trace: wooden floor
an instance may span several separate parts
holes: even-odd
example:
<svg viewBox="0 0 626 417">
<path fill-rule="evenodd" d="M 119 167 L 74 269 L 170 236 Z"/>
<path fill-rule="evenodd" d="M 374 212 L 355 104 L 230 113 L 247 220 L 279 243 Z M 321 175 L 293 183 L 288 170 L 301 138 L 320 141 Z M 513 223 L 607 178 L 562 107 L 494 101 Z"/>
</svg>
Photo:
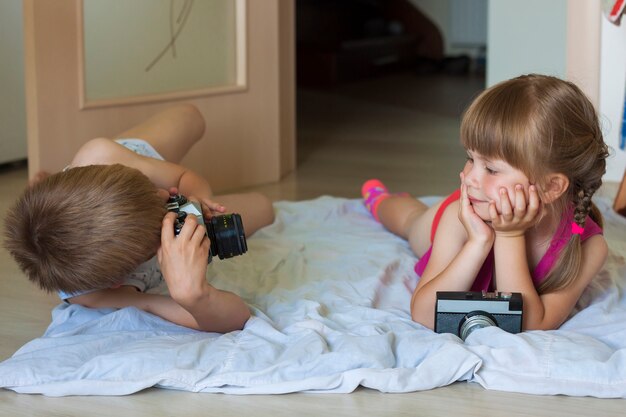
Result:
<svg viewBox="0 0 626 417">
<path fill-rule="evenodd" d="M 458 143 L 459 115 L 464 107 L 482 86 L 482 79 L 425 76 L 417 77 L 411 74 L 398 74 L 346 85 L 329 91 L 298 91 L 298 169 L 278 183 L 253 187 L 276 200 L 303 200 L 327 195 L 358 198 L 361 182 L 370 177 L 382 178 L 393 190 L 410 192 L 415 195 L 444 195 L 458 185 L 458 178 L 465 156 Z M 458 383 L 435 390 L 402 394 L 385 394 L 361 388 L 351 394 L 294 394 L 270 396 L 242 396 L 193 393 L 154 389 L 123 397 L 81 397 L 49 398 L 37 395 L 20 395 L 0 389 L 0 416 L 203 416 L 207 415 L 264 417 L 324 415 L 329 416 L 418 416 L 624 416 L 625 400 L 547 396 L 535 396 L 485 390 L 475 384 Z M 4 249 L 0 249 L 0 360 L 9 357 L 21 346 L 44 332 L 50 321 L 50 311 L 58 302 L 56 296 L 43 294 L 28 283 Z M 0 213 L 1 217 L 26 183 L 26 168 L 19 165 L 0 168 Z"/>
</svg>

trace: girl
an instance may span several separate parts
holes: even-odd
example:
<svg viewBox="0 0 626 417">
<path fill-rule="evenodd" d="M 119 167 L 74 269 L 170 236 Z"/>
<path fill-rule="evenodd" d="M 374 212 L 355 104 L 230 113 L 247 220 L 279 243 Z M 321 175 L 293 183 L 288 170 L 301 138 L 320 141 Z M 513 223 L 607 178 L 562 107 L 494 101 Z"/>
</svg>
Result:
<svg viewBox="0 0 626 417">
<path fill-rule="evenodd" d="M 602 232 L 602 218 L 590 198 L 600 186 L 608 153 L 594 107 L 578 87 L 571 83 L 553 77 L 532 74 L 500 83 L 483 92 L 464 113 L 461 128 L 461 141 L 467 152 L 467 161 L 460 175 L 461 187 L 446 199 L 430 208 L 409 196 L 390 194 L 379 180 L 369 180 L 363 186 L 364 205 L 389 231 L 408 240 L 412 249 L 420 259 L 415 268 L 420 278 L 411 300 L 411 313 L 413 320 L 433 329 L 436 291 L 497 291 L 522 293 L 524 306 L 523 325 L 524 330 L 558 328 L 567 318 L 585 288 L 602 267 L 608 251 Z"/>
</svg>

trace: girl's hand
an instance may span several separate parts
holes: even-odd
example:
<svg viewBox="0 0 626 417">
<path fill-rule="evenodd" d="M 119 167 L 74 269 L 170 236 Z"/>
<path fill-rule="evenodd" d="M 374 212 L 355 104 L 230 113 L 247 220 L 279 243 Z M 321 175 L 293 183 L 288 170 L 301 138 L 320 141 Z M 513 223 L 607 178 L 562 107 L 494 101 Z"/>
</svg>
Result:
<svg viewBox="0 0 626 417">
<path fill-rule="evenodd" d="M 475 211 L 469 199 L 467 191 L 467 187 L 464 182 L 464 174 L 460 173 L 461 183 L 461 193 L 459 213 L 459 219 L 465 228 L 468 235 L 468 240 L 478 240 L 482 242 L 488 242 L 492 243 L 495 237 L 494 235 L 494 231 Z"/>
<path fill-rule="evenodd" d="M 210 243 L 204 227 L 197 222 L 196 216 L 187 216 L 183 228 L 177 237 L 174 233 L 174 225 L 175 213 L 170 212 L 165 217 L 162 224 L 161 245 L 157 252 L 157 256 L 163 275 L 168 287 L 171 297 L 183 306 L 188 303 L 192 303 L 199 297 L 203 295 L 207 287 L 206 276 Z"/>
<path fill-rule="evenodd" d="M 491 219 L 492 226 L 497 236 L 520 236 L 524 234 L 526 230 L 535 225 L 538 219 L 540 204 L 537 190 L 534 185 L 530 185 L 528 192 L 529 196 L 527 201 L 522 184 L 516 184 L 514 192 L 514 200 L 512 203 L 505 188 L 500 189 L 500 199 L 501 213 L 497 212 L 495 201 L 489 204 L 489 212 Z"/>
</svg>

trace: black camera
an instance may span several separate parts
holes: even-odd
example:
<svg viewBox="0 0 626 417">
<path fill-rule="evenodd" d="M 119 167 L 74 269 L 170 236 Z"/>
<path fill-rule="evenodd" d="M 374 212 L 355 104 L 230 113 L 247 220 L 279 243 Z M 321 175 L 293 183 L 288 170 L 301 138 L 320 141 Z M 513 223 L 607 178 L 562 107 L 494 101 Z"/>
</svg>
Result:
<svg viewBox="0 0 626 417">
<path fill-rule="evenodd" d="M 522 295 L 518 293 L 496 292 L 437 292 L 435 310 L 435 333 L 452 333 L 464 340 L 475 330 L 491 326 L 496 326 L 510 333 L 518 333 L 522 331 L 523 304 Z"/>
<path fill-rule="evenodd" d="M 218 256 L 220 260 L 244 254 L 247 250 L 247 244 L 240 214 L 235 213 L 210 217 L 212 218 L 207 221 L 204 220 L 200 204 L 192 201 L 188 201 L 186 197 L 181 195 L 175 195 L 170 197 L 166 206 L 167 210 L 177 213 L 177 217 L 174 224 L 174 232 L 177 236 L 184 226 L 185 218 L 190 214 L 195 215 L 199 223 L 205 226 L 207 236 L 210 240 L 210 249 L 208 257 L 209 264 L 214 256 Z"/>
</svg>

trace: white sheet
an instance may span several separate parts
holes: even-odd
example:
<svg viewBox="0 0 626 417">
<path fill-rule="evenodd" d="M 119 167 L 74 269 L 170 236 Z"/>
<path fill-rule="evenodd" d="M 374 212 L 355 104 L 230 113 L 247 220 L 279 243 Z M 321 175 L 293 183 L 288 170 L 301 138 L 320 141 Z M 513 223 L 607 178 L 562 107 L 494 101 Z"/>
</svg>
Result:
<svg viewBox="0 0 626 417">
<path fill-rule="evenodd" d="M 534 393 L 626 398 L 626 301 L 623 290 L 625 285 L 626 221 L 610 212 L 607 201 L 598 201 L 607 218 L 611 255 L 595 286 L 586 292 L 580 311 L 559 330 L 547 332 L 536 331 L 512 335 L 493 327 L 473 332 L 465 343 L 451 335 L 439 335 L 411 321 L 407 310 L 415 258 L 404 241 L 389 234 L 366 213 L 359 201 L 325 197 L 311 201 L 276 203 L 277 221 L 251 238 L 247 255 L 222 261 L 216 260 L 210 265 L 209 279 L 215 286 L 242 294 L 255 313 L 243 331 L 223 335 L 203 333 L 179 327 L 137 309 L 95 310 L 61 304 L 54 309 L 52 323 L 43 336 L 28 343 L 0 365 L 0 386 L 22 393 L 39 393 L 51 396 L 76 395 L 125 395 L 153 386 L 180 390 L 242 394 L 286 393 L 299 391 L 348 393 L 360 385 L 384 392 L 405 392 L 430 389 L 459 381 L 474 381 L 489 389 Z"/>
</svg>

